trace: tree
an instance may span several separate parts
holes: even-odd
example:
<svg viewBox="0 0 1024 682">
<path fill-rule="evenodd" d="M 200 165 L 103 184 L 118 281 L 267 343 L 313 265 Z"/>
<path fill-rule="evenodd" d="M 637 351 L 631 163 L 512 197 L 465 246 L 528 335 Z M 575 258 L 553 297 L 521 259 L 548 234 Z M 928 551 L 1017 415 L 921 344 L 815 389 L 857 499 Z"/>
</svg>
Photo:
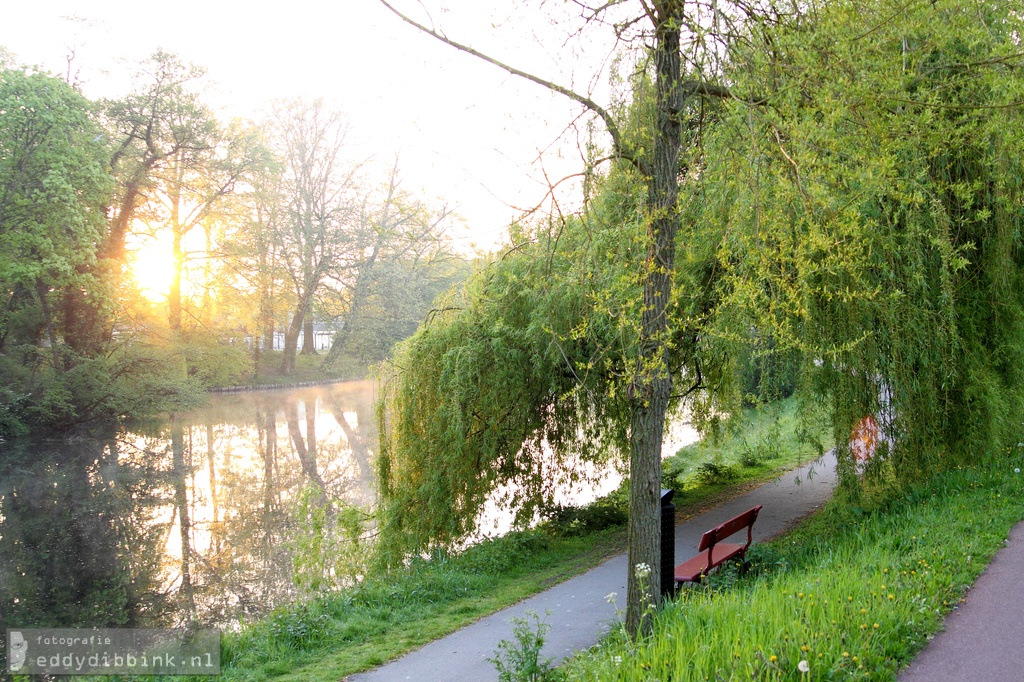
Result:
<svg viewBox="0 0 1024 682">
<path fill-rule="evenodd" d="M 351 225 L 356 214 L 355 192 L 358 166 L 345 164 L 342 154 L 346 129 L 341 113 L 327 108 L 320 99 L 311 103 L 296 101 L 282 104 L 274 111 L 275 143 L 284 163 L 282 187 L 286 217 L 279 236 L 279 253 L 292 292 L 294 308 L 286 333 L 282 372 L 288 375 L 294 371 L 300 333 L 326 277 L 344 266 L 353 249 Z"/>
<path fill-rule="evenodd" d="M 58 373 L 74 362 L 64 351 L 64 341 L 74 320 L 62 316 L 61 296 L 70 291 L 91 292 L 95 305 L 103 307 L 102 294 L 92 270 L 97 260 L 96 246 L 103 232 L 103 206 L 111 183 L 105 169 L 99 130 L 91 118 L 89 104 L 65 83 L 51 76 L 18 69 L 0 71 L 0 290 L 4 298 L 0 312 L 0 354 L 19 346 L 38 347 L 45 343 L 49 348 L 51 368 Z"/>
<path fill-rule="evenodd" d="M 611 139 L 612 157 L 635 168 L 645 187 L 643 252 L 633 263 L 642 301 L 639 324 L 629 330 L 636 335 L 628 343 L 632 350 L 624 382 L 630 407 L 629 426 L 630 515 L 629 528 L 629 569 L 626 623 L 630 633 L 641 632 L 649 623 L 646 606 L 659 603 L 660 501 L 660 473 L 661 443 L 666 416 L 673 394 L 673 368 L 669 355 L 672 331 L 668 319 L 675 275 L 676 238 L 679 228 L 679 177 L 687 175 L 689 168 L 683 153 L 684 122 L 695 132 L 687 142 L 695 148 L 701 119 L 688 119 L 696 99 L 732 97 L 731 90 L 712 81 L 722 75 L 716 68 L 716 53 L 728 44 L 714 42 L 727 31 L 708 31 L 709 24 L 717 29 L 725 16 L 717 9 L 675 0 L 639 1 L 635 15 L 609 21 L 605 15 L 624 3 L 612 2 L 593 7 L 578 2 L 587 22 L 611 24 L 620 36 L 646 25 L 641 37 L 652 40 L 653 113 L 643 136 L 650 146 L 636 146 L 623 135 L 612 113 L 585 95 L 503 63 L 418 22 L 381 0 L 382 4 L 407 23 L 453 47 L 563 95 L 591 111 L 602 121 Z M 684 69 L 683 49 L 689 57 Z M 686 28 L 686 44 L 681 40 Z"/>
<path fill-rule="evenodd" d="M 393 344 L 411 335 L 433 298 L 446 287 L 430 281 L 432 274 L 445 282 L 450 275 L 428 272 L 449 258 L 445 234 L 451 215 L 446 207 L 434 210 L 401 188 L 397 158 L 378 197 L 372 194 L 365 199 L 358 222 L 359 235 L 354 241 L 359 247 L 351 256 L 347 267 L 329 278 L 334 286 L 340 309 L 341 328 L 334 336 L 330 350 L 323 363 L 324 368 L 331 366 L 349 346 L 354 335 L 362 338 L 363 361 L 375 362 L 384 358 Z M 385 316 L 400 324 L 399 330 L 386 330 Z M 375 349 L 367 353 L 367 341 L 372 338 Z M 411 305 L 402 303 L 403 297 L 414 301 Z"/>
<path fill-rule="evenodd" d="M 253 171 L 248 181 L 249 189 L 236 197 L 235 218 L 226 222 L 222 245 L 225 263 L 233 284 L 236 278 L 241 281 L 239 286 L 229 286 L 231 308 L 238 317 L 239 325 L 253 334 L 254 366 L 258 368 L 262 350 L 272 350 L 277 320 L 284 317 L 288 300 L 284 297 L 285 279 L 280 251 L 281 244 L 280 235 L 284 228 L 286 213 L 283 197 L 283 162 L 271 152 L 267 133 L 263 132 L 262 146 L 268 151 L 261 156 L 262 162 Z"/>
<path fill-rule="evenodd" d="M 876 414 L 885 438 L 871 469 L 903 483 L 939 469 L 976 461 L 1015 443 L 1024 377 L 1022 250 L 1022 143 L 1021 17 L 1004 4 L 979 5 L 950 0 L 907 6 L 886 2 L 832 2 L 816 7 L 768 34 L 752 34 L 747 49 L 735 53 L 735 75 L 756 90 L 773 93 L 769 105 L 753 111 L 729 105 L 708 145 L 707 192 L 700 214 L 705 222 L 729 233 L 722 256 L 734 262 L 717 334 L 737 338 L 753 327 L 769 333 L 783 346 L 804 351 L 804 375 L 831 405 L 845 491 L 854 495 L 861 484 L 846 444 L 853 426 L 867 414 Z"/>
<path fill-rule="evenodd" d="M 206 70 L 182 62 L 173 55 L 158 51 L 143 66 L 143 75 L 148 81 L 139 92 L 108 106 L 108 115 L 119 144 L 110 161 L 119 178 L 119 192 L 111 212 L 111 226 L 105 246 L 106 254 L 116 261 L 124 256 L 125 239 L 136 219 L 147 223 L 153 234 L 165 229 L 170 232 L 174 267 L 168 299 L 168 326 L 175 334 L 182 331 L 182 281 L 186 264 L 185 240 L 196 227 L 204 226 L 210 242 L 212 221 L 219 204 L 252 169 L 258 152 L 255 137 L 239 125 L 222 126 L 202 100 L 201 83 Z"/>
</svg>

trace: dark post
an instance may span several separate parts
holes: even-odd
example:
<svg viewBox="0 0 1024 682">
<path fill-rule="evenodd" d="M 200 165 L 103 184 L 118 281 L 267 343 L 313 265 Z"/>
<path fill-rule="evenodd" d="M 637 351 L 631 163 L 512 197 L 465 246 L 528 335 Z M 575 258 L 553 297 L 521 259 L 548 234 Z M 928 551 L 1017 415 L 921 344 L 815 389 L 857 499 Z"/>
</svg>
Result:
<svg viewBox="0 0 1024 682">
<path fill-rule="evenodd" d="M 675 491 L 671 489 L 661 489 L 661 594 L 666 597 L 675 593 L 674 571 L 675 559 L 675 514 L 676 508 L 672 501 Z"/>
</svg>

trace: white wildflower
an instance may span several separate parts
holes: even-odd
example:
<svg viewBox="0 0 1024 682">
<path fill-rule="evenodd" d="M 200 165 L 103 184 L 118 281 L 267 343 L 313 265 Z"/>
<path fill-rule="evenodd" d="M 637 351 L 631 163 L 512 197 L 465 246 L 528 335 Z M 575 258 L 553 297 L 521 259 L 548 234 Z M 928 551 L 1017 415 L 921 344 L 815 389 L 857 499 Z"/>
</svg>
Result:
<svg viewBox="0 0 1024 682">
<path fill-rule="evenodd" d="M 649 577 L 651 570 L 650 566 L 645 563 L 638 563 L 635 568 L 636 574 L 639 578 L 644 578 Z"/>
<path fill-rule="evenodd" d="M 802 673 L 808 673 L 810 669 L 809 662 L 806 660 L 801 660 L 798 664 L 798 670 Z"/>
<path fill-rule="evenodd" d="M 605 598 L 606 601 L 611 604 L 614 604 L 618 596 L 616 592 L 610 592 Z"/>
</svg>

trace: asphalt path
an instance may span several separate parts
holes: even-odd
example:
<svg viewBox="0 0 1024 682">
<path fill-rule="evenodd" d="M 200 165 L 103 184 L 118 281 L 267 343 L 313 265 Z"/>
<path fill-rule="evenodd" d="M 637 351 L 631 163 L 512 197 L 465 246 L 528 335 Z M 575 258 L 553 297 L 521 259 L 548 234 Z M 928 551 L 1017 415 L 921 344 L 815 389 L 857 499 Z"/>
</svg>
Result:
<svg viewBox="0 0 1024 682">
<path fill-rule="evenodd" d="M 489 682 L 498 680 L 497 669 L 486 659 L 494 658 L 501 640 L 514 641 L 511 619 L 526 617 L 531 612 L 541 615 L 551 627 L 541 654 L 557 662 L 595 644 L 617 623 L 625 608 L 627 557 L 623 554 L 563 583 L 485 618 L 376 669 L 347 677 L 347 682 Z M 834 457 L 830 454 L 813 463 L 789 472 L 772 481 L 677 525 L 675 536 L 676 564 L 695 555 L 697 543 L 704 532 L 754 506 L 763 505 L 753 532 L 754 541 L 762 541 L 786 531 L 797 522 L 823 505 L 830 497 L 836 481 Z"/>
</svg>

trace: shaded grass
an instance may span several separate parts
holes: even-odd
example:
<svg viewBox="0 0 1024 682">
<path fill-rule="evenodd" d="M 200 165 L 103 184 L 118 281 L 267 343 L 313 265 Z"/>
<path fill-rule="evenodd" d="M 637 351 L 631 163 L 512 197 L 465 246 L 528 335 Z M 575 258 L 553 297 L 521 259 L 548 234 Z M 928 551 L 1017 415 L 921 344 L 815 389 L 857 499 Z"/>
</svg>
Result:
<svg viewBox="0 0 1024 682">
<path fill-rule="evenodd" d="M 657 613 L 653 634 L 634 643 L 618 633 L 562 670 L 570 680 L 892 680 L 939 627 L 1004 541 L 1011 527 L 1024 517 L 1024 476 L 1014 472 L 1024 458 L 1017 452 L 979 467 L 949 472 L 914 487 L 906 496 L 894 501 L 877 501 L 869 511 L 836 500 L 789 535 L 751 549 L 754 574 L 743 579 L 728 570 L 706 587 L 688 590 Z M 807 661 L 808 673 L 799 672 L 800 661 Z"/>
</svg>

